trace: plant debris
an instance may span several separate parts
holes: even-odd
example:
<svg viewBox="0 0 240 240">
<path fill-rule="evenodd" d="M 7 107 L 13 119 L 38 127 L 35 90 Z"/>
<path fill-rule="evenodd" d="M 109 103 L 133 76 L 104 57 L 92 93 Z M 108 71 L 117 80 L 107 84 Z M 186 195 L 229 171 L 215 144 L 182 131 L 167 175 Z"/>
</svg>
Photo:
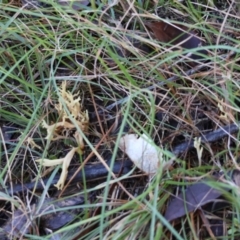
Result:
<svg viewBox="0 0 240 240">
<path fill-rule="evenodd" d="M 173 159 L 167 160 L 165 160 L 166 156 L 164 156 L 163 150 L 156 146 L 152 140 L 144 134 L 139 137 L 138 138 L 136 134 L 128 134 L 126 135 L 120 139 L 119 146 L 120 149 L 127 154 L 129 158 L 133 161 L 136 166 L 144 172 L 150 175 L 153 175 L 161 169 L 161 170 L 165 170 L 169 168 L 172 164 L 173 163 Z"/>
<path fill-rule="evenodd" d="M 71 178 L 73 183 L 82 182 L 86 179 L 89 181 L 93 181 L 94 179 L 105 178 L 107 177 L 108 171 L 105 166 L 101 163 L 94 163 L 96 164 L 85 165 L 85 167 L 72 179 L 73 174 L 74 175 L 76 171 L 74 170 L 69 171 L 69 173 L 66 180 L 69 181 Z M 37 191 L 41 191 L 45 189 L 45 184 L 49 181 L 47 180 L 49 179 L 45 178 L 37 182 L 32 182 L 21 184 L 14 185 L 13 188 L 9 187 L 7 191 L 10 194 L 15 195 L 21 193 L 22 193 L 33 190 Z M 117 175 L 121 174 L 125 174 L 129 173 L 132 169 L 133 165 L 132 161 L 131 161 L 127 159 L 123 161 L 116 161 L 112 169 L 112 172 Z M 51 185 L 50 187 L 54 185 L 58 182 L 61 177 L 61 175 L 56 175 L 52 181 L 51 180 Z M 110 166 L 111 161 L 106 161 L 106 165 Z M 3 188 L 2 191 L 4 190 Z"/>
<path fill-rule="evenodd" d="M 221 197 L 225 195 L 223 194 L 227 192 L 233 187 L 231 185 L 236 185 L 234 186 L 239 187 L 240 181 L 239 182 L 240 176 L 240 170 L 229 171 L 231 172 L 226 176 L 230 175 L 230 179 L 233 184 L 230 184 L 229 179 L 226 179 L 225 174 L 216 174 L 212 178 L 204 179 L 200 182 L 192 184 L 191 186 L 187 187 L 185 191 L 174 197 L 168 206 L 166 210 L 165 215 L 166 220 L 171 221 L 175 220 L 199 209 L 200 209 L 208 203 L 213 202 Z M 225 187 L 224 188 L 216 189 L 212 187 L 213 181 L 224 182 L 229 183 L 229 188 Z"/>
<path fill-rule="evenodd" d="M 84 203 L 84 196 L 76 196 L 70 197 L 68 198 L 64 198 L 57 200 L 53 198 L 45 199 L 44 204 L 38 209 L 38 204 L 30 205 L 29 208 L 31 209 L 18 209 L 13 212 L 13 214 L 2 227 L 2 230 L 0 234 L 1 239 L 7 235 L 11 238 L 15 237 L 19 238 L 27 234 L 30 234 L 39 223 L 41 224 L 42 230 L 47 229 L 51 229 L 53 232 L 65 225 L 73 221 L 80 212 L 79 207 L 69 211 L 60 209 L 64 208 L 76 206 Z"/>
<path fill-rule="evenodd" d="M 71 151 L 63 158 L 53 160 L 47 159 L 43 159 L 35 160 L 44 166 L 50 167 L 51 166 L 62 165 L 62 172 L 60 178 L 58 182 L 55 186 L 59 189 L 63 189 L 65 181 L 67 177 L 69 165 L 73 157 L 76 152 L 82 154 L 84 147 L 84 143 L 82 134 L 86 134 L 88 129 L 89 121 L 88 112 L 82 110 L 82 105 L 81 107 L 79 93 L 73 94 L 66 90 L 66 81 L 62 81 L 62 88 L 60 89 L 59 104 L 55 105 L 55 107 L 58 112 L 59 117 L 57 123 L 49 125 L 43 120 L 43 127 L 47 129 L 47 135 L 46 139 L 50 141 L 55 141 L 61 139 L 69 138 L 71 133 L 74 131 L 74 137 L 77 143 L 78 147 L 72 147 Z"/>
<path fill-rule="evenodd" d="M 191 31 L 186 27 L 182 25 L 178 24 L 174 25 L 166 22 L 156 21 L 154 22 L 145 22 L 144 24 L 152 31 L 155 38 L 160 41 L 164 43 L 172 44 L 176 49 L 178 47 L 176 46 L 182 47 L 186 49 L 192 49 L 201 47 L 203 43 L 201 39 L 198 37 L 196 35 L 193 31 Z M 191 58 L 196 60 L 197 59 L 202 58 L 201 54 L 205 55 L 208 53 L 204 50 L 198 50 L 195 54 L 191 54 Z"/>
<path fill-rule="evenodd" d="M 238 211 L 239 174 L 231 175 L 229 169 L 239 169 L 239 76 L 239 22 L 239 5 L 233 1 L 189 1 L 104 1 L 66 0 L 60 1 L 14 0 L 0 4 L 2 11 L 1 20 L 3 27 L 1 37 L 0 124 L 1 188 L 1 207 L 0 226 L 10 238 L 30 238 L 73 239 L 125 239 L 129 237 L 133 239 L 214 239 L 218 238 L 237 239 L 240 233 Z M 76 193 L 85 199 L 80 206 L 71 205 L 58 207 L 48 202 L 47 195 L 52 200 Z M 63 214 L 74 208 L 79 210 L 71 216 Z M 51 176 L 44 177 L 58 165 Z"/>
</svg>

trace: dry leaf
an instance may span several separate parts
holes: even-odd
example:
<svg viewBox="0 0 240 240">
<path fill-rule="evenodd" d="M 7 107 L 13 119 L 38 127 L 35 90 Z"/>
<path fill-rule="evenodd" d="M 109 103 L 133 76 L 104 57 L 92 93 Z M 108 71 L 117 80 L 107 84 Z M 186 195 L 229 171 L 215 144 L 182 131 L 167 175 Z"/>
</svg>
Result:
<svg viewBox="0 0 240 240">
<path fill-rule="evenodd" d="M 172 164 L 172 160 L 170 160 L 166 162 L 164 159 L 162 150 L 157 146 L 155 145 L 153 141 L 144 134 L 142 135 L 138 138 L 136 134 L 128 134 L 121 138 L 119 144 L 119 148 L 127 154 L 129 158 L 133 161 L 136 166 L 146 173 L 151 175 L 156 173 L 159 169 L 160 168 L 163 170 L 167 168 Z"/>
<path fill-rule="evenodd" d="M 191 186 L 187 187 L 185 191 L 180 193 L 178 196 L 174 196 L 172 200 L 167 207 L 165 214 L 166 220 L 171 221 L 184 216 L 189 213 L 193 212 L 209 203 L 216 203 L 216 199 L 223 198 L 224 194 L 231 189 L 231 185 L 238 189 L 239 189 L 240 183 L 239 178 L 240 180 L 240 171 L 236 169 L 227 173 L 229 180 L 224 179 L 224 175 L 220 173 L 216 174 L 209 179 L 204 179 L 200 182 L 192 184 Z M 222 189 L 216 189 L 210 186 L 213 184 L 208 184 L 208 182 L 212 182 L 215 181 L 224 182 L 229 183 L 225 186 L 229 185 L 229 188 L 223 186 Z"/>
<path fill-rule="evenodd" d="M 166 43 L 170 43 L 173 45 L 178 45 L 186 49 L 191 49 L 196 48 L 202 45 L 202 41 L 197 37 L 193 31 L 189 31 L 185 26 L 181 26 L 180 24 L 176 25 L 171 25 L 168 23 L 159 21 L 157 22 L 145 22 L 144 24 L 152 31 L 155 38 L 160 41 Z M 202 57 L 196 54 L 192 54 L 191 57 L 193 59 L 198 59 Z M 205 50 L 201 50 L 197 52 L 199 53 L 204 54 L 208 53 Z"/>
<path fill-rule="evenodd" d="M 179 194 L 178 196 L 173 198 L 173 199 L 168 206 L 165 213 L 165 217 L 168 221 L 172 221 L 198 209 L 210 202 L 214 201 L 222 195 L 220 191 L 215 189 L 211 187 L 205 182 L 200 182 L 192 185 L 187 188 L 184 192 Z"/>
</svg>

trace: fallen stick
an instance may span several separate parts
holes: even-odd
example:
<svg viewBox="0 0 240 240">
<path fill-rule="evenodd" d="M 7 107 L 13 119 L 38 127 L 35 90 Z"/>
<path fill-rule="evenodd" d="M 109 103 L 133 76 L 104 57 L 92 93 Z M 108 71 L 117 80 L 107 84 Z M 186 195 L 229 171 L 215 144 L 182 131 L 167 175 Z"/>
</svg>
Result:
<svg viewBox="0 0 240 240">
<path fill-rule="evenodd" d="M 108 174 L 108 170 L 104 167 L 102 163 L 97 163 L 99 164 L 86 165 L 75 177 L 71 183 L 82 181 L 84 176 L 87 181 L 92 180 L 103 177 L 106 177 Z M 235 133 L 239 130 L 239 123 L 235 124 L 231 124 L 221 127 L 216 130 L 206 134 L 201 137 L 201 143 L 211 143 L 219 140 L 225 137 L 230 136 Z M 11 193 L 14 195 L 18 193 L 24 192 L 28 190 L 43 190 L 48 179 L 44 179 L 37 182 L 32 182 L 21 184 L 15 184 L 11 190 L 10 187 L 5 188 L 6 192 Z M 125 174 L 131 171 L 133 164 L 130 160 L 125 160 L 123 161 L 116 161 L 113 167 L 112 172 L 116 174 Z M 189 140 L 191 141 L 186 141 L 174 147 L 172 151 L 176 156 L 178 156 L 183 153 L 194 148 L 194 140 Z M 52 187 L 56 184 L 59 179 L 59 173 L 53 180 L 50 187 Z M 69 171 L 67 180 L 70 180 L 75 171 Z M 110 165 L 110 163 L 108 160 L 107 164 Z M 4 191 L 4 189 L 0 189 L 0 191 Z M 83 173 L 84 170 L 84 175 Z"/>
<path fill-rule="evenodd" d="M 76 175 L 72 182 L 72 183 L 81 182 L 82 182 L 85 177 L 86 182 L 87 181 L 88 181 L 104 177 L 107 177 L 108 173 L 108 171 L 104 166 L 102 163 L 96 163 L 98 164 L 87 165 Z M 35 191 L 43 190 L 45 188 L 45 184 L 48 182 L 49 178 L 45 178 L 41 180 L 39 180 L 36 182 L 31 182 L 20 184 L 13 185 L 12 190 L 9 186 L 4 190 L 9 194 L 10 194 L 14 195 L 26 191 L 35 189 Z M 130 160 L 125 160 L 123 161 L 116 161 L 114 164 L 112 171 L 115 174 L 125 174 L 131 171 L 133 164 Z M 52 181 L 50 187 L 52 187 L 58 182 L 60 175 L 61 174 L 57 174 Z M 75 170 L 73 170 L 68 173 L 67 181 L 70 180 L 70 179 L 75 172 Z M 106 163 L 110 166 L 110 160 Z M 0 191 L 4 191 L 3 187 Z"/>
</svg>

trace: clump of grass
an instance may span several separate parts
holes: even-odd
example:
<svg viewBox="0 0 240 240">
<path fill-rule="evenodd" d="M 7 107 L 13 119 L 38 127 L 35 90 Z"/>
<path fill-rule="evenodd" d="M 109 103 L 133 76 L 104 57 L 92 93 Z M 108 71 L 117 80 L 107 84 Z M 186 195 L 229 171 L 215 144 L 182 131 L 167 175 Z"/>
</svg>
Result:
<svg viewBox="0 0 240 240">
<path fill-rule="evenodd" d="M 90 161 L 97 161 L 109 158 L 113 161 L 126 157 L 118 150 L 117 143 L 124 132 L 129 131 L 139 134 L 144 133 L 152 137 L 156 143 L 171 151 L 173 147 L 182 142 L 202 135 L 230 122 L 238 122 L 239 110 L 238 96 L 239 92 L 239 52 L 238 48 L 239 20 L 236 16 L 233 5 L 223 6 L 218 10 L 208 1 L 200 3 L 189 1 L 182 2 L 160 1 L 155 5 L 149 1 L 129 3 L 120 1 L 117 5 L 97 4 L 93 1 L 89 6 L 83 6 L 82 10 L 75 11 L 68 7 L 64 8 L 50 0 L 47 7 L 23 8 L 20 2 L 14 1 L 7 4 L 1 3 L 0 94 L 1 103 L 0 114 L 0 124 L 17 128 L 8 140 L 3 132 L 1 155 L 1 186 L 18 182 L 24 183 L 43 173 L 34 160 L 41 158 L 62 158 L 75 143 L 73 139 L 51 143 L 44 139 L 46 132 L 40 125 L 44 118 L 50 123 L 56 121 L 57 115 L 54 106 L 58 99 L 59 89 L 63 81 L 67 81 L 68 90 L 74 93 L 79 91 L 82 97 L 82 103 L 89 112 L 90 120 L 90 128 L 88 136 L 84 135 L 85 151 L 82 157 L 75 156 L 73 164 L 81 164 L 94 150 L 98 142 L 104 139 L 100 148 L 93 153 L 98 156 Z M 137 169 L 135 175 L 112 180 L 110 173 L 105 183 L 90 184 L 87 178 L 81 187 L 81 193 L 97 192 L 98 198 L 78 207 L 84 209 L 80 220 L 56 231 L 65 239 L 73 239 L 73 235 L 79 239 L 197 239 L 200 228 L 197 224 L 198 216 L 183 219 L 176 228 L 166 221 L 163 216 L 172 192 L 187 176 L 190 180 L 208 173 L 213 169 L 219 170 L 237 166 L 239 138 L 228 138 L 212 144 L 205 144 L 200 166 L 195 150 L 180 156 L 170 172 L 157 174 L 151 182 Z M 144 20 L 168 19 L 174 23 L 182 21 L 201 35 L 207 45 L 202 48 L 208 51 L 207 61 L 196 63 L 203 66 L 201 70 L 187 76 L 185 72 L 192 67 L 182 61 L 183 55 L 193 50 L 169 51 L 167 46 L 153 39 L 143 24 Z M 239 234 L 237 226 L 239 206 L 236 199 L 229 193 L 230 202 L 235 208 L 231 209 L 233 217 L 227 220 L 228 237 L 233 237 Z M 30 136 L 44 150 L 32 149 L 27 140 Z M 152 14 L 164 6 L 169 12 L 156 17 Z M 124 104 L 116 104 L 111 110 L 107 110 L 110 105 L 124 98 Z M 166 80 L 176 75 L 179 80 L 170 82 Z M 115 123 L 112 133 L 107 131 Z M 236 53 L 230 57 L 225 57 L 232 52 Z"/>
</svg>

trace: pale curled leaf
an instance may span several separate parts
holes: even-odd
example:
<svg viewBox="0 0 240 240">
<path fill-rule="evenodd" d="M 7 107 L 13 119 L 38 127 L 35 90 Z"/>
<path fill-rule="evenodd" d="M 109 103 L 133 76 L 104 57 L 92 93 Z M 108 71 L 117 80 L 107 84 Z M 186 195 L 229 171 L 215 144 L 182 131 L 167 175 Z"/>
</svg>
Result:
<svg viewBox="0 0 240 240">
<path fill-rule="evenodd" d="M 142 135 L 138 138 L 136 134 L 128 134 L 121 138 L 119 144 L 119 148 L 127 154 L 129 158 L 133 161 L 135 165 L 143 171 L 148 174 L 155 174 L 159 169 L 160 167 L 163 171 L 164 170 L 169 167 L 172 163 L 172 160 L 167 161 L 166 162 L 164 158 L 162 149 L 155 145 L 153 141 L 144 134 Z"/>
</svg>

